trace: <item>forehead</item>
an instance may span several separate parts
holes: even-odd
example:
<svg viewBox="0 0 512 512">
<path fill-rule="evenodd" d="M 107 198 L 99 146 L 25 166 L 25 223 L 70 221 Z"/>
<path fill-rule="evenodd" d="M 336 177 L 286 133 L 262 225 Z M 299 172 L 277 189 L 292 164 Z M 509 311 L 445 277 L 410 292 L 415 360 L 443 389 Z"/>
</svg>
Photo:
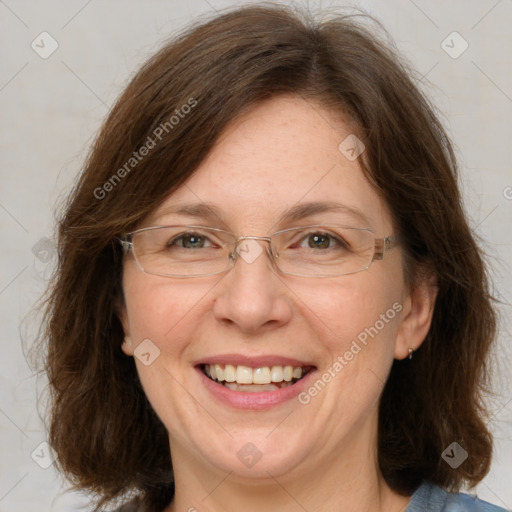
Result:
<svg viewBox="0 0 512 512">
<path fill-rule="evenodd" d="M 221 136 L 208 156 L 185 184 L 170 194 L 147 221 L 160 224 L 192 217 L 200 219 L 201 210 L 205 218 L 215 217 L 220 225 L 234 229 L 257 228 L 265 230 L 281 219 L 288 222 L 297 221 L 301 214 L 307 213 L 318 216 L 325 215 L 318 203 L 329 203 L 333 208 L 329 215 L 337 214 L 358 227 L 369 227 L 377 231 L 390 230 L 391 224 L 387 207 L 363 174 L 358 159 L 350 159 L 338 147 L 350 136 L 354 137 L 350 125 L 339 115 L 334 115 L 319 104 L 292 95 L 272 99 L 256 107 L 228 127 Z M 302 207 L 303 203 L 315 203 L 315 207 Z"/>
</svg>

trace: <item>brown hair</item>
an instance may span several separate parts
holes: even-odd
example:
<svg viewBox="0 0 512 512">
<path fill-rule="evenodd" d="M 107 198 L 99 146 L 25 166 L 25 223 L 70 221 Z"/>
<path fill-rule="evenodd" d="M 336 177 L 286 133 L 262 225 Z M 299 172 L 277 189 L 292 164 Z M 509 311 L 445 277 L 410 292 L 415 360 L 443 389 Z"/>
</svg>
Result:
<svg viewBox="0 0 512 512">
<path fill-rule="evenodd" d="M 349 115 L 366 147 L 364 172 L 389 206 L 414 277 L 419 268 L 428 268 L 436 276 L 438 292 L 431 330 L 412 361 L 395 361 L 380 402 L 378 449 L 380 468 L 388 484 L 399 493 L 411 494 L 424 478 L 455 491 L 465 482 L 475 486 L 490 469 L 491 441 L 481 395 L 488 385 L 487 355 L 495 336 L 495 315 L 488 291 L 488 280 L 480 251 L 470 231 L 458 192 L 456 163 L 452 147 L 433 110 L 412 79 L 411 74 L 389 44 L 384 43 L 355 16 L 339 16 L 317 24 L 310 15 L 282 7 L 253 6 L 230 11 L 186 31 L 149 59 L 127 86 L 102 127 L 60 220 L 58 235 L 58 266 L 48 293 L 46 313 L 46 364 L 51 400 L 49 440 L 57 455 L 59 468 L 78 487 L 97 495 L 99 506 L 129 493 L 137 495 L 148 510 L 162 510 L 174 494 L 168 434 L 144 395 L 133 360 L 122 353 L 123 330 L 116 312 L 121 299 L 122 251 L 113 238 L 131 230 L 197 169 L 227 125 L 258 103 L 280 94 L 296 94 Z M 469 452 L 469 458 L 455 470 L 441 459 L 441 452 L 455 440 Z M 133 154 L 145 145 L 149 150 L 143 159 Z"/>
</svg>

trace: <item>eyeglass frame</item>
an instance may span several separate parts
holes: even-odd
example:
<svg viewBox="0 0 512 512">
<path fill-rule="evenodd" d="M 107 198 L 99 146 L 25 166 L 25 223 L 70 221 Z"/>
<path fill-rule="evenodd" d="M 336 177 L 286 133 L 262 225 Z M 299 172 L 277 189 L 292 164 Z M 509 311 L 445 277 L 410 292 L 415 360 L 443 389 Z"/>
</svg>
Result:
<svg viewBox="0 0 512 512">
<path fill-rule="evenodd" d="M 224 229 L 207 226 L 177 224 L 175 225 L 167 225 L 151 226 L 138 229 L 120 236 L 116 238 L 121 245 L 125 253 L 131 252 L 138 268 L 146 274 L 180 279 L 183 278 L 190 278 L 207 277 L 220 274 L 232 269 L 236 263 L 239 256 L 237 249 L 241 241 L 246 240 L 259 240 L 268 242 L 267 253 L 269 254 L 272 264 L 282 273 L 286 275 L 291 275 L 299 277 L 340 277 L 346 275 L 350 275 L 368 270 L 373 262 L 382 260 L 387 252 L 398 244 L 397 238 L 393 235 L 377 238 L 372 230 L 368 228 L 357 228 L 340 225 L 336 227 L 361 231 L 367 231 L 373 235 L 375 243 L 373 249 L 373 255 L 367 267 L 352 272 L 332 275 L 310 275 L 287 272 L 280 269 L 276 261 L 280 254 L 274 252 L 272 248 L 272 237 L 288 231 L 311 228 L 327 228 L 329 224 L 317 224 L 287 228 L 273 233 L 269 237 L 249 236 L 244 236 L 238 237 L 233 233 Z M 222 270 L 207 274 L 189 275 L 178 275 L 149 272 L 142 267 L 138 260 L 133 248 L 133 241 L 128 239 L 141 232 L 171 227 L 197 228 L 221 232 L 232 236 L 235 240 L 233 250 L 229 253 L 227 266 Z"/>
</svg>

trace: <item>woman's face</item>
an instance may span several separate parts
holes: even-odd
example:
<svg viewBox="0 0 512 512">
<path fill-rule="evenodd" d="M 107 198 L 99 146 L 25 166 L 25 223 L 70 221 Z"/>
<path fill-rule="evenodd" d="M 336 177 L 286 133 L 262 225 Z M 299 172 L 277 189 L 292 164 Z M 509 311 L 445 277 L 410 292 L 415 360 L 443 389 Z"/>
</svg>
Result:
<svg viewBox="0 0 512 512">
<path fill-rule="evenodd" d="M 122 350 L 134 356 L 141 382 L 151 404 L 169 432 L 174 465 L 186 460 L 199 468 L 246 477 L 290 476 L 325 470 L 332 463 L 357 465 L 375 456 L 378 400 L 394 358 L 406 358 L 408 346 L 417 348 L 427 330 L 417 333 L 418 323 L 411 320 L 418 310 L 404 283 L 401 248 L 392 248 L 382 261 L 374 261 L 368 270 L 339 277 L 299 277 L 281 274 L 274 269 L 265 249 L 252 260 L 240 257 L 229 272 L 208 277 L 180 279 L 150 275 L 141 271 L 130 255 L 125 259 L 123 283 L 126 304 L 123 319 L 126 337 Z M 283 228 L 310 224 L 340 224 L 373 230 L 378 238 L 394 234 L 388 209 L 364 176 L 358 161 L 342 142 L 352 133 L 347 123 L 319 105 L 291 96 L 276 98 L 262 104 L 228 128 L 207 159 L 181 188 L 172 193 L 141 227 L 174 224 L 207 225 L 224 228 L 240 236 L 266 236 Z M 285 378 L 285 366 L 314 368 L 302 379 L 290 386 L 255 393 L 233 390 L 211 380 L 203 372 L 204 364 L 216 364 L 226 371 L 225 365 L 244 366 L 254 369 L 268 367 L 277 380 Z M 291 208 L 311 202 L 342 204 L 342 209 L 319 212 L 291 222 L 281 217 Z M 218 210 L 213 218 L 165 212 L 173 206 L 207 204 Z M 267 376 L 266 369 L 255 372 Z M 239 376 L 248 374 L 244 367 Z"/>
</svg>

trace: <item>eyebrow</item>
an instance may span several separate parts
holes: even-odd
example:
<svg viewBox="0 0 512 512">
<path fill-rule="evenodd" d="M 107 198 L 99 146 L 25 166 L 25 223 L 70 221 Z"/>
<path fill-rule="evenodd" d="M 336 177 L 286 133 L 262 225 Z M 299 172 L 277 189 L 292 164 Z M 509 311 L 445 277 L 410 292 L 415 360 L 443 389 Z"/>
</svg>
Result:
<svg viewBox="0 0 512 512">
<path fill-rule="evenodd" d="M 370 227 L 371 224 L 367 216 L 360 210 L 337 202 L 329 201 L 322 202 L 318 201 L 314 202 L 307 202 L 298 204 L 285 210 L 280 217 L 277 223 L 293 223 L 316 214 L 334 212 L 348 214 L 362 221 Z M 186 216 L 208 220 L 215 220 L 225 225 L 221 209 L 212 203 L 204 202 L 199 203 L 186 203 L 171 205 L 160 213 L 159 218 L 165 215 L 173 214 Z"/>
</svg>

